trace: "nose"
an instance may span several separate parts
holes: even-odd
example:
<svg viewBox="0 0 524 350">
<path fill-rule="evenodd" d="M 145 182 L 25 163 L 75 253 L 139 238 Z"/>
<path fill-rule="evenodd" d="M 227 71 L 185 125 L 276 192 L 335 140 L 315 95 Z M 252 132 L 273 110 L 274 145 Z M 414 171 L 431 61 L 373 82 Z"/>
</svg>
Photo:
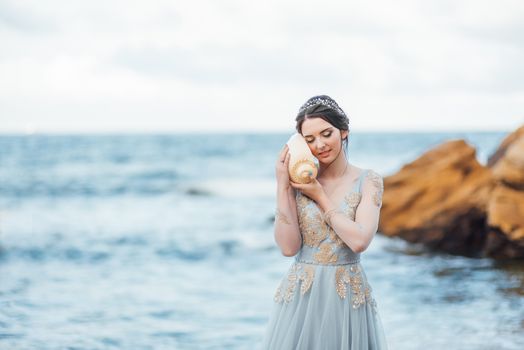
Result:
<svg viewBox="0 0 524 350">
<path fill-rule="evenodd" d="M 325 143 L 323 142 L 319 139 L 317 139 L 315 143 L 315 146 L 318 152 L 322 152 L 325 148 Z"/>
</svg>

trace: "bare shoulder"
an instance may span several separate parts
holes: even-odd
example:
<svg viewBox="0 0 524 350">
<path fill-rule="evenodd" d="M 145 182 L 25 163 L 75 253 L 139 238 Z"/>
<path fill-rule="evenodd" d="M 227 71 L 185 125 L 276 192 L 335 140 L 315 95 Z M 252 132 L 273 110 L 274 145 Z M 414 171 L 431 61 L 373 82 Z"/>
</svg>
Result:
<svg viewBox="0 0 524 350">
<path fill-rule="evenodd" d="M 357 178 L 363 174 L 367 169 L 360 167 L 357 166 L 350 163 L 348 163 L 349 165 L 350 171 L 348 175 L 350 177 Z"/>
</svg>

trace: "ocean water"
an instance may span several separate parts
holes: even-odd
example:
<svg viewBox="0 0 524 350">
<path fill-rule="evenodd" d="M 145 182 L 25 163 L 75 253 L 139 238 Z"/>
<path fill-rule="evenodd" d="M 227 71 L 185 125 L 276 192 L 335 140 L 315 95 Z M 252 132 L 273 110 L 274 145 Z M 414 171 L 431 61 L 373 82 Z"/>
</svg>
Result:
<svg viewBox="0 0 524 350">
<path fill-rule="evenodd" d="M 281 256 L 273 240 L 272 221 L 275 205 L 274 161 L 289 134 L 76 135 L 40 135 L 0 136 L 0 349 L 253 349 L 262 340 L 277 284 L 294 258 Z M 362 264 L 374 291 L 390 348 L 406 350 L 425 349 L 522 349 L 524 342 L 524 267 L 522 262 L 475 259 L 428 251 L 424 247 L 377 235 L 368 250 L 362 254 Z M 374 169 L 386 177 L 426 150 L 446 140 L 462 137 L 477 148 L 479 161 L 484 164 L 506 133 L 462 133 L 355 133 L 350 140 L 349 160 L 355 165 Z"/>
</svg>

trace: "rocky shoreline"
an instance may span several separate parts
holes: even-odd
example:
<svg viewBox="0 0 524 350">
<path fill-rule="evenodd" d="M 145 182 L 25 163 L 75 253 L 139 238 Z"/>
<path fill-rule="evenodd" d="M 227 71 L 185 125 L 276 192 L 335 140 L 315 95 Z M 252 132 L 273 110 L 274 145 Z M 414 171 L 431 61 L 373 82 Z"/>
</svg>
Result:
<svg viewBox="0 0 524 350">
<path fill-rule="evenodd" d="M 524 259 L 524 125 L 507 136 L 488 160 L 486 166 L 479 163 L 476 157 L 476 149 L 463 140 L 450 140 L 426 152 L 413 161 L 405 165 L 396 173 L 390 176 L 384 177 L 384 192 L 379 231 L 388 237 L 399 237 L 413 243 L 422 243 L 430 248 L 454 254 L 475 257 L 489 257 L 499 259 Z"/>
</svg>

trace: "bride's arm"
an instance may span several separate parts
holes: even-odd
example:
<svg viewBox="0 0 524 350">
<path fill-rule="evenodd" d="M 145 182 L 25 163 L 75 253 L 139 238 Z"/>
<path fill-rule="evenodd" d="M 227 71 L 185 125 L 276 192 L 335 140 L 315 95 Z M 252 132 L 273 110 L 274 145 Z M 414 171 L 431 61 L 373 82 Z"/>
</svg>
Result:
<svg viewBox="0 0 524 350">
<path fill-rule="evenodd" d="M 362 197 L 357 209 L 354 221 L 345 215 L 341 215 L 337 212 L 330 216 L 330 220 L 331 226 L 336 233 L 354 252 L 359 253 L 365 251 L 371 242 L 378 228 L 380 211 L 382 205 L 383 185 L 383 180 L 381 176 L 372 170 L 369 170 L 362 184 Z M 319 200 L 318 204 L 325 213 L 333 209 L 335 206 L 327 196 L 323 195 Z"/>
<path fill-rule="evenodd" d="M 277 185 L 277 203 L 275 215 L 274 234 L 275 240 L 281 251 L 284 256 L 294 256 L 299 250 L 302 244 L 302 240 L 299 229 L 298 219 L 296 205 L 295 193 L 294 188 Z"/>
</svg>

